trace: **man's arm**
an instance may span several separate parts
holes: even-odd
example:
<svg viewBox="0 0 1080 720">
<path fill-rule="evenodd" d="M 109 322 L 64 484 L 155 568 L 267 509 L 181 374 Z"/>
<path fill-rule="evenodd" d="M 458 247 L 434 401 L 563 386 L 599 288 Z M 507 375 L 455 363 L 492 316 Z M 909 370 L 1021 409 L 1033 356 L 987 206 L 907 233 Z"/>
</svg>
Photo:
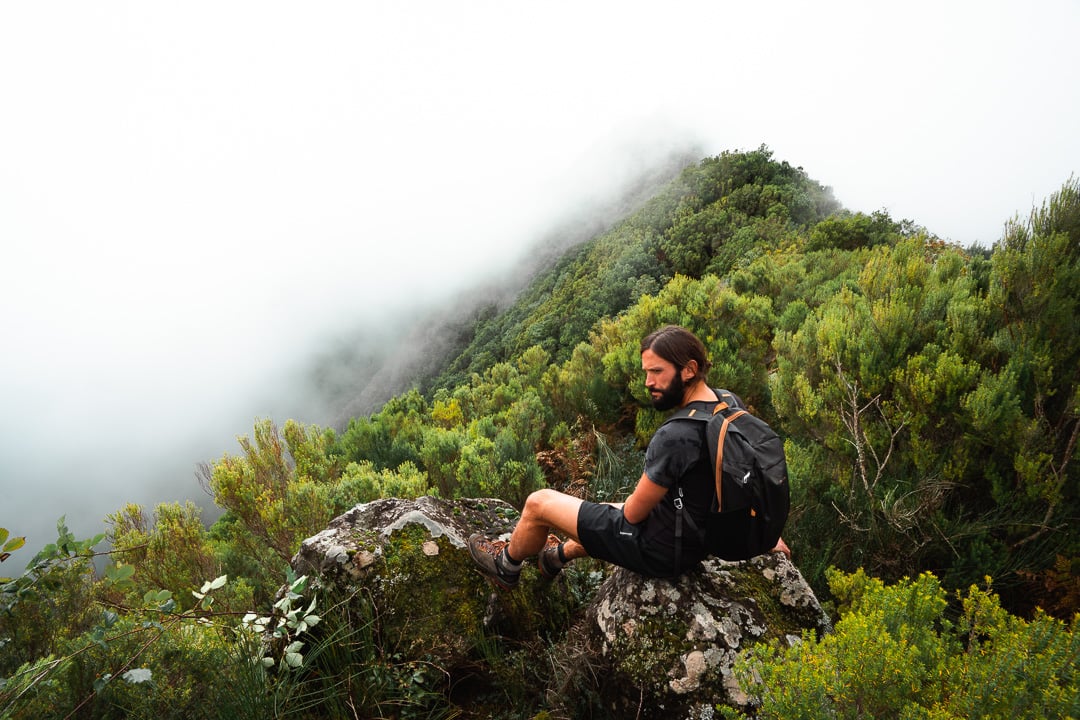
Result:
<svg viewBox="0 0 1080 720">
<path fill-rule="evenodd" d="M 623 513 L 628 522 L 635 525 L 641 522 L 647 517 L 654 506 L 662 500 L 668 489 L 649 479 L 647 475 L 643 473 L 635 489 L 623 504 Z"/>
</svg>

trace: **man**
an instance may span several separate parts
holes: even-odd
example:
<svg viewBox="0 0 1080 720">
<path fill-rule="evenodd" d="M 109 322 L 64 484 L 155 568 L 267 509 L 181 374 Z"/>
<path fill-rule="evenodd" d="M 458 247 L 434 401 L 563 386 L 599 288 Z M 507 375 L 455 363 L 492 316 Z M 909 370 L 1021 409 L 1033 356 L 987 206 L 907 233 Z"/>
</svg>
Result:
<svg viewBox="0 0 1080 720">
<path fill-rule="evenodd" d="M 596 504 L 548 488 L 534 492 L 527 499 L 520 518 L 508 542 L 475 534 L 469 538 L 470 553 L 483 574 L 503 589 L 516 587 L 524 559 L 537 554 L 539 568 L 544 577 L 554 578 L 566 563 L 588 555 L 651 577 L 675 577 L 699 562 L 707 554 L 694 533 L 683 534 L 681 552 L 676 554 L 675 519 L 675 493 L 668 491 L 677 485 L 682 486 L 684 509 L 702 527 L 714 494 L 711 464 L 704 442 L 703 429 L 696 423 L 667 423 L 656 432 L 646 450 L 644 471 L 631 495 L 621 504 Z M 646 386 L 656 409 L 668 410 L 696 404 L 709 413 L 719 400 L 705 379 L 710 365 L 702 342 L 687 329 L 668 325 L 643 338 L 640 349 Z M 561 543 L 552 530 L 569 537 Z M 789 552 L 782 540 L 775 550 Z"/>
</svg>

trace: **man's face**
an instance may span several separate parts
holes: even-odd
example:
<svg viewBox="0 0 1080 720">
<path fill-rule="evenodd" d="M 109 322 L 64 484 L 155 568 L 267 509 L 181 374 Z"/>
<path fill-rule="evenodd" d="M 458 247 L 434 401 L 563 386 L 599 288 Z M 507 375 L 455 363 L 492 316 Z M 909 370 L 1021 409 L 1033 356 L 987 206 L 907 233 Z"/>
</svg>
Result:
<svg viewBox="0 0 1080 720">
<path fill-rule="evenodd" d="M 649 390 L 654 408 L 662 411 L 671 409 L 681 406 L 684 396 L 685 386 L 681 373 L 674 364 L 662 358 L 651 350 L 647 348 L 641 355 L 643 369 L 645 373 L 645 386 Z"/>
</svg>

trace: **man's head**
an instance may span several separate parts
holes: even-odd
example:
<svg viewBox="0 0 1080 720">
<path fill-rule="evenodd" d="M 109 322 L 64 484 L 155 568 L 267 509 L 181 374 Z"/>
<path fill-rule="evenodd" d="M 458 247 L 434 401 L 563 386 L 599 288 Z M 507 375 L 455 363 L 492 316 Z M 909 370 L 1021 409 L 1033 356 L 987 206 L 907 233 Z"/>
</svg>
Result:
<svg viewBox="0 0 1080 720">
<path fill-rule="evenodd" d="M 710 364 L 703 344 L 694 334 L 682 327 L 670 325 L 659 329 L 644 338 L 641 343 L 642 367 L 646 376 L 645 384 L 651 395 L 654 408 L 661 410 L 668 410 L 683 405 L 688 387 L 692 388 L 696 383 L 705 382 Z"/>
</svg>

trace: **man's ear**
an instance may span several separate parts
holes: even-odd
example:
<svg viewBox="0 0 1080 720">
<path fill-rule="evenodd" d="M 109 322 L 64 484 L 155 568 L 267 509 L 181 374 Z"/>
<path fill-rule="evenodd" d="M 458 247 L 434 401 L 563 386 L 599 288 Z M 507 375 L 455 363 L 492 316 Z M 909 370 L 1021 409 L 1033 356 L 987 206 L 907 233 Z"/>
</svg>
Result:
<svg viewBox="0 0 1080 720">
<path fill-rule="evenodd" d="M 698 370 L 698 365 L 696 360 L 689 360 L 686 365 L 683 366 L 681 370 L 681 376 L 684 383 L 697 376 Z"/>
</svg>

